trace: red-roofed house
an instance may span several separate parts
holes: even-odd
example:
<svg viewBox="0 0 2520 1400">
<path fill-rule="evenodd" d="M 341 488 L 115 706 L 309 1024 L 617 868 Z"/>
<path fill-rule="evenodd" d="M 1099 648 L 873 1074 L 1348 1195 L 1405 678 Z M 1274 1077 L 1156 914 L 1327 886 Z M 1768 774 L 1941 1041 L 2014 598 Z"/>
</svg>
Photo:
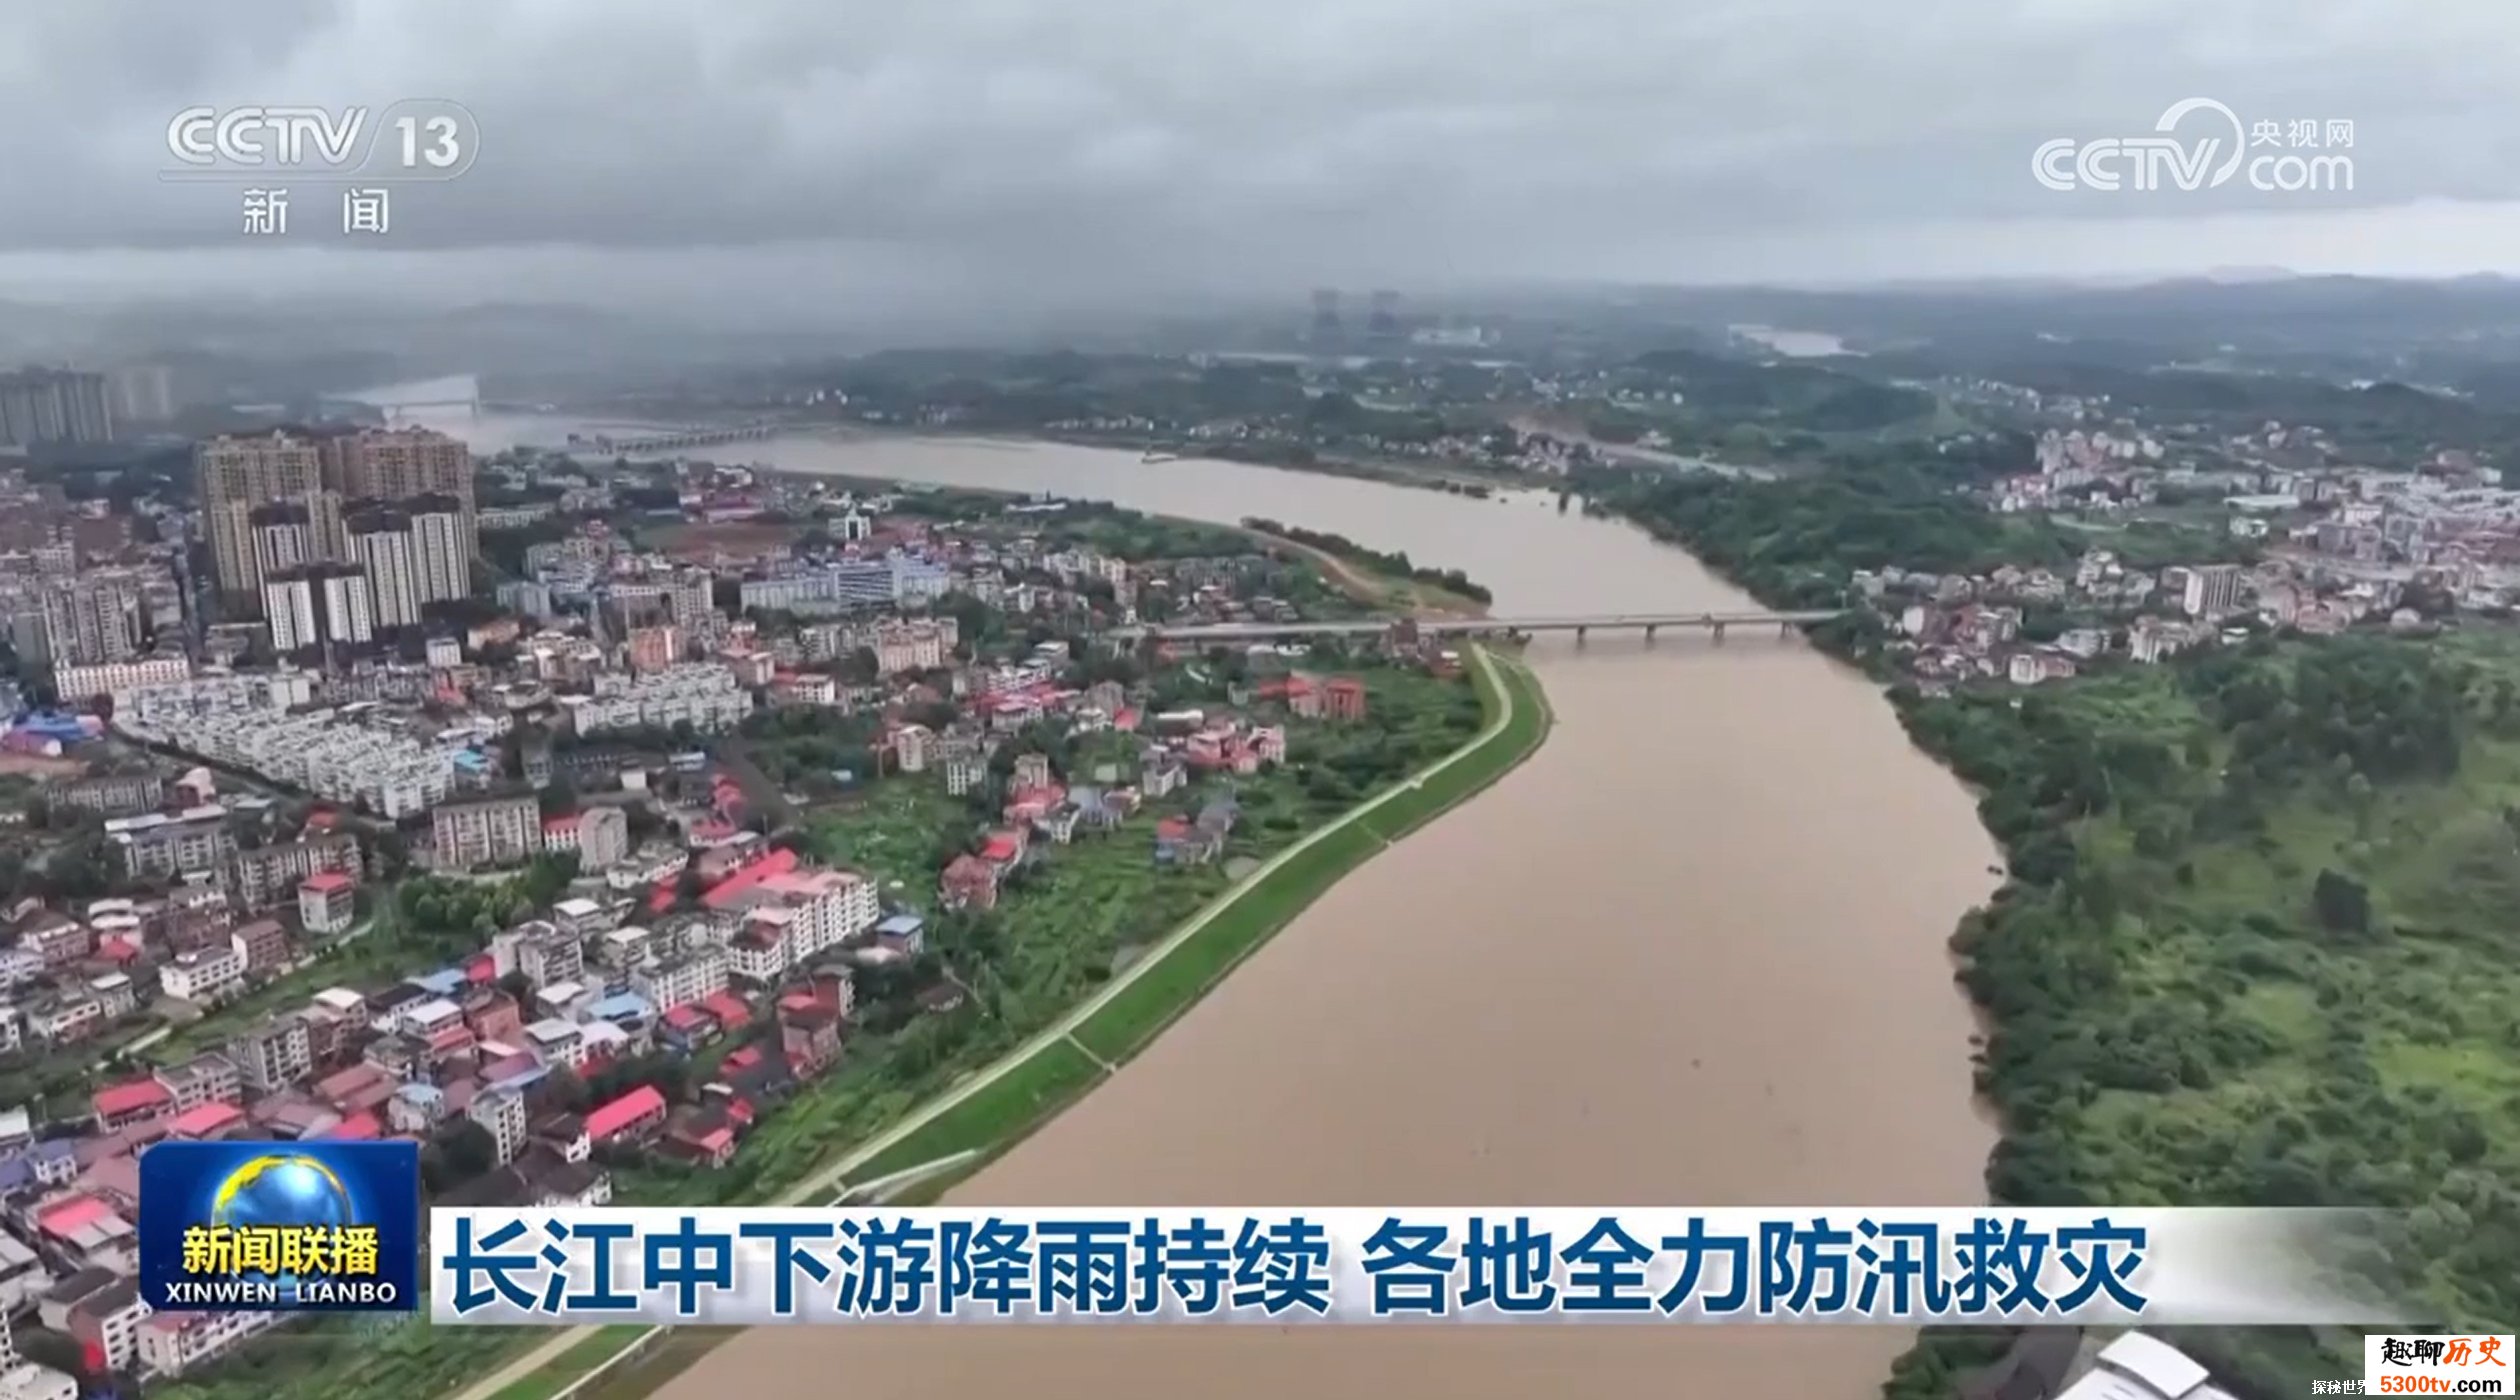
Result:
<svg viewBox="0 0 2520 1400">
<path fill-rule="evenodd" d="M 94 1094 L 93 1107 L 100 1131 L 110 1133 L 132 1124 L 165 1116 L 174 1111 L 174 1097 L 164 1084 L 152 1077 L 134 1080 L 100 1089 Z"/>
<path fill-rule="evenodd" d="M 946 867 L 940 879 L 940 900 L 946 908 L 974 908 L 984 910 L 994 908 L 998 896 L 999 866 L 967 853 L 958 856 Z"/>
<path fill-rule="evenodd" d="M 670 1008 L 659 1017 L 660 1038 L 670 1047 L 687 1051 L 713 1038 L 716 1031 L 716 1022 L 700 1010 L 696 1002 Z"/>
<path fill-rule="evenodd" d="M 663 1095 L 653 1085 L 641 1085 L 596 1108 L 586 1115 L 585 1128 L 590 1142 L 601 1143 L 617 1140 L 640 1141 L 651 1135 L 665 1123 L 669 1107 Z"/>
<path fill-rule="evenodd" d="M 379 1139 L 383 1135 L 381 1123 L 373 1113 L 363 1110 L 344 1119 L 337 1125 L 320 1136 L 324 1139 L 346 1141 L 366 1141 Z"/>
<path fill-rule="evenodd" d="M 178 1115 L 168 1125 L 169 1136 L 178 1140 L 211 1141 L 231 1136 L 244 1127 L 246 1120 L 243 1111 L 235 1105 L 219 1101 L 202 1104 Z"/>
<path fill-rule="evenodd" d="M 1021 859 L 1027 844 L 1024 832 L 1019 828 L 992 832 L 984 842 L 979 853 L 982 858 L 1003 870 L 1012 866 Z"/>
<path fill-rule="evenodd" d="M 720 1122 L 715 1127 L 703 1128 L 697 1125 L 677 1131 L 670 1141 L 678 1154 L 698 1165 L 716 1169 L 730 1164 L 736 1149 L 736 1130 L 731 1124 Z"/>
<path fill-rule="evenodd" d="M 37 1231 L 61 1254 L 90 1266 L 105 1267 L 124 1273 L 136 1262 L 135 1235 L 132 1224 L 103 1199 L 82 1192 L 40 1207 L 34 1218 Z"/>
<path fill-rule="evenodd" d="M 698 1006 L 712 1016 L 727 1033 L 739 1032 L 751 1019 L 752 1013 L 744 1001 L 732 992 L 721 990 L 701 999 Z"/>
<path fill-rule="evenodd" d="M 493 1086 L 524 1077 L 543 1067 L 541 1061 L 529 1051 L 508 1056 L 483 1067 L 480 1072 L 483 1082 Z"/>
<path fill-rule="evenodd" d="M 739 1115 L 732 1105 L 711 1104 L 695 1108 L 687 1108 L 674 1115 L 669 1124 L 662 1150 L 676 1157 L 710 1168 L 722 1168 L 730 1163 L 735 1153 L 739 1131 L 751 1121 L 748 1108 Z"/>
<path fill-rule="evenodd" d="M 1363 682 L 1351 677 L 1336 677 L 1326 683 L 1326 713 L 1330 719 L 1340 721 L 1359 721 L 1366 717 L 1366 698 Z"/>
<path fill-rule="evenodd" d="M 793 871 L 798 861 L 795 851 L 779 848 L 768 852 L 759 859 L 738 870 L 707 891 L 702 898 L 702 903 L 713 910 L 727 908 L 744 894 L 766 879 Z"/>
<path fill-rule="evenodd" d="M 340 1113 L 347 1114 L 379 1105 L 391 1097 L 398 1086 L 387 1072 L 371 1063 L 362 1062 L 324 1077 L 314 1085 L 313 1096 Z"/>
</svg>

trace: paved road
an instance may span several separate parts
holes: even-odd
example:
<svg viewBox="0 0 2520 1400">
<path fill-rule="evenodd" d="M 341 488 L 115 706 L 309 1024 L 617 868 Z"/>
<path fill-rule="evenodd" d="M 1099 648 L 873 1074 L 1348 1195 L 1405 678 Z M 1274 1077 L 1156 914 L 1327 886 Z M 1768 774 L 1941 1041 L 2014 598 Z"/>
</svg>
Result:
<svg viewBox="0 0 2520 1400">
<path fill-rule="evenodd" d="M 1267 860 L 1122 971 L 1094 994 L 1016 1049 L 932 1099 L 890 1129 L 870 1139 L 842 1159 L 768 1204 L 788 1207 L 830 1200 L 850 1173 L 897 1145 L 1047 1048 L 1069 1038 L 1086 1021 L 1168 957 L 1260 881 L 1305 850 L 1421 784 L 1495 738 L 1516 715 L 1514 693 L 1486 648 L 1475 648 L 1472 656 L 1501 699 L 1498 712 L 1476 739 L 1424 768 L 1410 781 L 1397 783 Z M 456 1396 L 453 1400 L 486 1400 L 549 1364 L 602 1329 L 590 1325 L 554 1330 L 544 1342 Z"/>
</svg>

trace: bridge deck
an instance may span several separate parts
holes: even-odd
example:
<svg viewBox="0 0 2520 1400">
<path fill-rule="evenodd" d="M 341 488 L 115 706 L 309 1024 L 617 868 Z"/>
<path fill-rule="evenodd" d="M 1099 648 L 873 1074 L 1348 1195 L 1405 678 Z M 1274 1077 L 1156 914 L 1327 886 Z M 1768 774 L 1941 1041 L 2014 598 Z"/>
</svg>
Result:
<svg viewBox="0 0 2520 1400">
<path fill-rule="evenodd" d="M 1510 632 L 1534 633 L 1556 631 L 1695 629 L 1711 630 L 1734 626 L 1789 625 L 1822 621 L 1840 615 L 1840 609 L 1589 615 L 1546 617 L 1427 618 L 1415 620 L 1418 632 L 1431 635 L 1471 635 Z M 1224 640 L 1311 636 L 1375 636 L 1394 626 L 1394 619 L 1331 622 L 1245 623 L 1114 629 L 1118 635 L 1159 640 Z"/>
</svg>

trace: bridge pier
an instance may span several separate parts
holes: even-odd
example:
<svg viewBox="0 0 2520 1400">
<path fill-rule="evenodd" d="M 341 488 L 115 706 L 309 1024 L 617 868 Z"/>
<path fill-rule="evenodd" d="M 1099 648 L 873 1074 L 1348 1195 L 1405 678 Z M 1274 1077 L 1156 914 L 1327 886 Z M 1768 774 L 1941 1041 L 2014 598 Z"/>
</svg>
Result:
<svg viewBox="0 0 2520 1400">
<path fill-rule="evenodd" d="M 1579 624 L 1575 629 L 1577 640 L 1580 645 L 1584 644 L 1587 638 L 1589 628 Z"/>
<path fill-rule="evenodd" d="M 1710 622 L 1711 633 L 1714 641 L 1720 643 L 1725 639 L 1727 623 L 1721 621 Z"/>
<path fill-rule="evenodd" d="M 1649 644 L 1656 639 L 1659 624 L 1649 623 L 1644 625 L 1644 638 Z"/>
</svg>

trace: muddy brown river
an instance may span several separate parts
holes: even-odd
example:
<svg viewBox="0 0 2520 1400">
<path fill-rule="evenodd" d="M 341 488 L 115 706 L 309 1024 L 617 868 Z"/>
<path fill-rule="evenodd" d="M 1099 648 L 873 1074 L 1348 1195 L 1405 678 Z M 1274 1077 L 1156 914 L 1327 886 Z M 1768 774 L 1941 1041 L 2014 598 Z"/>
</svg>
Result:
<svg viewBox="0 0 2520 1400">
<path fill-rule="evenodd" d="M 1955 920 L 1992 890 L 1997 854 L 1960 783 L 1911 748 L 1873 687 L 1804 647 L 1752 631 L 1728 638 L 1542 640 L 1532 653 L 1560 723 L 1541 753 L 1486 793 L 1383 854 L 1334 889 L 1114 1078 L 952 1195 L 957 1203 L 1096 1205 L 1928 1204 L 1978 1202 L 1991 1133 L 1970 1100 L 1972 1019 L 1944 950 Z M 763 1328 L 735 1338 L 664 1389 L 670 1400 L 825 1394 L 852 1400 L 1282 1400 L 1286 1397 L 1658 1396 L 1713 1400 L 1855 1400 L 1873 1393 L 1908 1334 L 1867 1328 Z M 1200 461 L 1142 464 L 1134 453 L 991 442 L 793 439 L 718 450 L 788 468 L 1075 495 L 1223 523 L 1261 514 L 1464 571 L 1493 589 L 1499 615 L 1752 606 L 1684 553 L 1540 497 L 1487 501 L 1361 481 Z M 557 420 L 491 421 L 475 442 L 559 441 Z"/>
</svg>

